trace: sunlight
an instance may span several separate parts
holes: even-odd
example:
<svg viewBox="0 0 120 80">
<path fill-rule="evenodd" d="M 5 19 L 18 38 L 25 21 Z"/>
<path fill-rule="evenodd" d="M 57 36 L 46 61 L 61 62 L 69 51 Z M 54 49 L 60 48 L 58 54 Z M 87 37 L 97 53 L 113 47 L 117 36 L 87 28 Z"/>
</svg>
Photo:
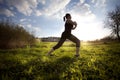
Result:
<svg viewBox="0 0 120 80">
<path fill-rule="evenodd" d="M 85 40 L 83 41 L 92 40 L 101 39 L 102 38 L 108 34 L 108 31 L 105 31 L 103 34 L 103 30 L 105 30 L 103 27 L 103 23 L 99 21 L 97 21 L 95 15 L 91 15 L 83 16 L 73 15 L 73 20 L 75 20 L 76 21 L 78 25 L 76 29 L 77 30 L 73 30 L 73 34 L 77 36 L 80 40 Z"/>
</svg>

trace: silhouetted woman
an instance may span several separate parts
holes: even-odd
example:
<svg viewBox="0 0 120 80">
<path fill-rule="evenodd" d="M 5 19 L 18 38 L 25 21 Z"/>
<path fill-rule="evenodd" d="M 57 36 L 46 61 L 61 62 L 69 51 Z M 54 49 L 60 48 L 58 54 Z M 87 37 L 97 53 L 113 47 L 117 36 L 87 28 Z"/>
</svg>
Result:
<svg viewBox="0 0 120 80">
<path fill-rule="evenodd" d="M 62 45 L 66 39 L 68 39 L 75 43 L 76 43 L 76 52 L 75 56 L 78 57 L 79 55 L 80 44 L 80 40 L 73 35 L 72 36 L 71 31 L 75 29 L 77 27 L 77 23 L 72 21 L 71 18 L 71 16 L 68 12 L 64 17 L 65 24 L 65 28 L 64 32 L 63 32 L 61 37 L 58 43 L 49 51 L 47 55 L 52 55 L 52 52 L 62 46 Z"/>
</svg>

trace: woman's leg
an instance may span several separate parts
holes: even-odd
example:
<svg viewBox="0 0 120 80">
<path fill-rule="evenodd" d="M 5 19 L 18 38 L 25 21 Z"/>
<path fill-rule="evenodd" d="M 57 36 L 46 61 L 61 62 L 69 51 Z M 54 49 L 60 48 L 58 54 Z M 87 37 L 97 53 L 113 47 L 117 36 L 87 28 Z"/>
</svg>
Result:
<svg viewBox="0 0 120 80">
<path fill-rule="evenodd" d="M 54 50 L 57 49 L 62 46 L 62 45 L 66 39 L 67 38 L 61 38 L 57 44 L 53 47 Z"/>
<path fill-rule="evenodd" d="M 48 55 L 52 55 L 51 54 L 55 49 L 57 49 L 62 46 L 62 45 L 66 39 L 62 34 L 61 40 L 60 38 L 59 42 L 48 52 Z"/>
<path fill-rule="evenodd" d="M 79 56 L 79 53 L 80 49 L 79 51 L 80 47 L 80 40 L 78 38 L 71 34 L 71 35 L 68 39 L 75 43 L 76 43 L 76 55 L 74 56 Z"/>
</svg>

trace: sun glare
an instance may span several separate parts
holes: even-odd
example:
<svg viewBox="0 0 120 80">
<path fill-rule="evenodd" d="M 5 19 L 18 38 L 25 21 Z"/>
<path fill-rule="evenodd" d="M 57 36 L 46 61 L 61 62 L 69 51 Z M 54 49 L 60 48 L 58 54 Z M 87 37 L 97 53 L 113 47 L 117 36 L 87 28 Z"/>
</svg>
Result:
<svg viewBox="0 0 120 80">
<path fill-rule="evenodd" d="M 98 21 L 97 22 L 94 15 L 90 15 L 83 17 L 75 15 L 73 15 L 75 22 L 76 20 L 78 25 L 76 29 L 77 30 L 73 30 L 73 34 L 75 34 L 79 39 L 84 41 L 93 40 L 99 39 L 103 38 L 106 34 L 107 33 L 102 33 L 104 29 L 103 30 L 103 26 L 102 22 Z"/>
</svg>

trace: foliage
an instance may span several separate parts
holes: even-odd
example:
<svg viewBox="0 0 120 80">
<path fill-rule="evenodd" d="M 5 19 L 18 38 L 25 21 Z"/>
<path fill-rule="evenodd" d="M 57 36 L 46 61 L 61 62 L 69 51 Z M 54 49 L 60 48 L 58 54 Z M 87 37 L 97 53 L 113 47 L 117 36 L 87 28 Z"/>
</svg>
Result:
<svg viewBox="0 0 120 80">
<path fill-rule="evenodd" d="M 48 56 L 44 55 L 50 50 L 50 48 L 56 44 L 56 42 L 42 42 L 31 48 L 29 47 L 27 47 L 23 49 L 19 48 L 20 49 L 6 50 L 0 50 L 0 79 L 3 80 L 119 80 L 120 78 L 120 58 L 119 60 L 120 52 L 120 44 L 115 42 L 111 43 L 107 43 L 105 44 L 101 42 L 102 43 L 89 43 L 85 42 L 81 43 L 81 50 L 80 55 L 82 56 L 78 58 L 74 57 L 75 51 L 75 46 L 73 43 L 69 42 L 64 43 L 64 45 L 53 53 L 56 56 Z"/>
<path fill-rule="evenodd" d="M 110 12 L 108 12 L 107 19 L 105 23 L 106 23 L 105 26 L 107 28 L 111 29 L 111 35 L 117 37 L 119 41 L 120 39 L 120 6 L 116 6 L 115 10 L 114 10 Z"/>
<path fill-rule="evenodd" d="M 34 37 L 34 36 L 25 30 L 22 26 L 18 25 L 15 24 L 9 21 L 3 21 L 5 22 L 1 21 L 0 24 L 0 48 L 4 49 L 2 48 L 6 49 L 7 48 L 9 48 L 23 47 L 23 46 L 33 43 L 35 38 Z"/>
</svg>

